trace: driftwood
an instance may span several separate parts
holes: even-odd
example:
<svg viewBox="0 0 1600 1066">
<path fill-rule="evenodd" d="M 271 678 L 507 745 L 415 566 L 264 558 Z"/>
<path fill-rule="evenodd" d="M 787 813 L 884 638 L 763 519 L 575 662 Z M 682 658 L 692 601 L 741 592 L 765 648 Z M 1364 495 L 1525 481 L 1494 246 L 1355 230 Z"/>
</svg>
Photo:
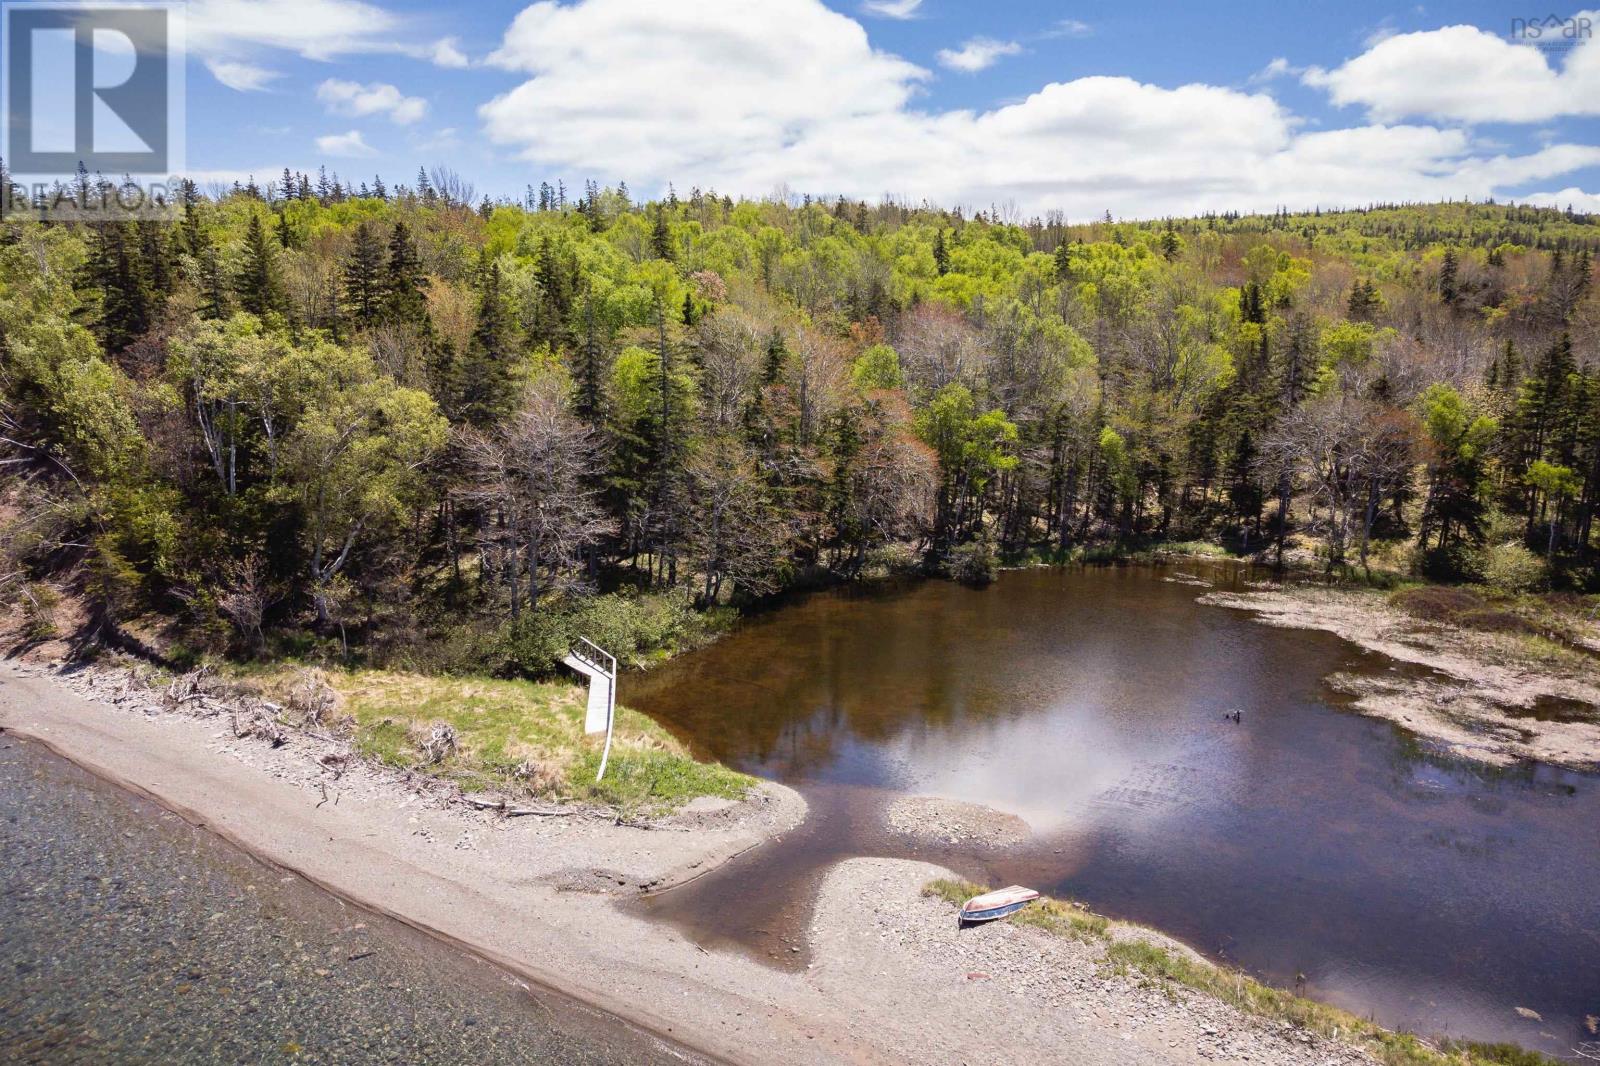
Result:
<svg viewBox="0 0 1600 1066">
<path fill-rule="evenodd" d="M 542 817 L 565 817 L 576 816 L 586 813 L 582 811 L 550 807 L 539 808 L 510 806 L 504 798 L 497 801 L 484 800 L 464 795 L 460 800 L 475 809 L 493 811 L 507 817 L 537 816 Z"/>
</svg>

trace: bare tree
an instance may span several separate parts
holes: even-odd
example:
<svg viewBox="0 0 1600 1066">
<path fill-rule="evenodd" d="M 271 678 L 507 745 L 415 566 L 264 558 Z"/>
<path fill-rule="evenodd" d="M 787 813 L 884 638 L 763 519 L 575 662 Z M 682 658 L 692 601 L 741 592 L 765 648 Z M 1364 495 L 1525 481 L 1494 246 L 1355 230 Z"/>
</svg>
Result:
<svg viewBox="0 0 1600 1066">
<path fill-rule="evenodd" d="M 614 531 L 614 523 L 606 517 L 599 499 L 600 449 L 593 430 L 571 412 L 564 377 L 545 372 L 529 383 L 522 405 L 493 435 L 464 429 L 458 441 L 470 482 L 466 495 L 495 519 L 491 538 L 498 543 L 513 618 L 521 614 L 521 575 L 528 577 L 528 602 L 534 606 L 547 586 L 563 579 L 584 549 Z"/>
<path fill-rule="evenodd" d="M 688 545 L 692 559 L 703 576 L 702 603 L 716 603 L 726 580 L 755 595 L 773 591 L 778 587 L 777 574 L 787 532 L 781 515 L 771 501 L 767 484 L 745 446 L 735 437 L 724 435 L 702 442 L 688 460 L 686 471 L 692 496 Z"/>
<path fill-rule="evenodd" d="M 225 569 L 225 587 L 217 602 L 218 608 L 235 626 L 252 651 L 258 651 L 264 644 L 263 622 L 267 610 L 281 598 L 281 594 L 271 583 L 266 564 L 259 554 L 251 553 L 242 560 L 231 561 Z"/>
<path fill-rule="evenodd" d="M 1262 442 L 1261 466 L 1270 477 L 1300 479 L 1310 493 L 1313 507 L 1325 510 L 1314 525 L 1326 538 L 1328 570 L 1344 565 L 1352 535 L 1358 536 L 1363 564 L 1379 500 L 1409 475 L 1414 461 L 1414 430 L 1409 415 L 1369 399 L 1356 389 L 1337 389 L 1295 408 Z"/>
</svg>

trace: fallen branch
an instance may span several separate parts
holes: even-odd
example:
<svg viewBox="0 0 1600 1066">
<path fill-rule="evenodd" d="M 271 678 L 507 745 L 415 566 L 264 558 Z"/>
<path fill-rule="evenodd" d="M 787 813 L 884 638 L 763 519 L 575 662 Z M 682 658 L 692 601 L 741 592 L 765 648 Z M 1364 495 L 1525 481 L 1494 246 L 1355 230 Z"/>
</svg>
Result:
<svg viewBox="0 0 1600 1066">
<path fill-rule="evenodd" d="M 491 801 L 478 799 L 471 797 L 461 797 L 461 801 L 476 809 L 494 811 L 505 817 L 535 816 L 542 817 L 565 817 L 582 815 L 584 811 L 556 808 L 534 808 L 509 806 L 505 800 Z"/>
</svg>

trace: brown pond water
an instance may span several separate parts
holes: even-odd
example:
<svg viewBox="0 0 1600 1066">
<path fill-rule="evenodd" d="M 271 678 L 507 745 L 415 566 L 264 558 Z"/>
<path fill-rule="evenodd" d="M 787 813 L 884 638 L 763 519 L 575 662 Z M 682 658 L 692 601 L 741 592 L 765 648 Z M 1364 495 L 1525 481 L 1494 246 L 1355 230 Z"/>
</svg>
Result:
<svg viewBox="0 0 1600 1066">
<path fill-rule="evenodd" d="M 640 904 L 709 947 L 746 949 L 782 966 L 804 965 L 804 933 L 818 881 L 831 863 L 857 854 L 927 858 L 989 883 L 1021 883 L 1084 901 L 1105 914 L 1149 923 L 1282 987 L 1304 972 L 1309 995 L 1423 1034 L 1506 1040 L 1560 1054 L 1587 1038 L 1584 1015 L 1600 1015 L 1600 778 L 1536 764 L 1495 771 L 1434 752 L 1400 729 L 1354 714 L 1321 680 L 1330 673 L 1399 669 L 1328 634 L 1265 627 L 1244 613 L 1196 604 L 1202 584 L 1239 588 L 1248 573 L 1225 565 L 1010 571 L 984 591 L 941 582 L 817 594 L 750 621 L 723 641 L 623 683 L 621 699 L 664 723 L 701 755 L 800 789 L 813 807 L 805 826 L 709 876 Z M 1017 813 L 1036 829 L 1029 844 L 1003 851 L 915 844 L 884 828 L 885 806 L 907 792 L 945 795 Z M 1540 1012 L 1542 1023 L 1519 1016 L 1517 1006 Z"/>
</svg>

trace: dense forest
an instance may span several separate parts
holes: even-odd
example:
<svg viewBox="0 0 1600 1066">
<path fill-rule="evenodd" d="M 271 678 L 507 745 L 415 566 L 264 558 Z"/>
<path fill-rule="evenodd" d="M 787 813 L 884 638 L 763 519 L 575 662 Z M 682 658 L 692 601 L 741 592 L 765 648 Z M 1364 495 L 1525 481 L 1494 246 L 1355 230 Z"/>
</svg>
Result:
<svg viewBox="0 0 1600 1066">
<path fill-rule="evenodd" d="M 8 220 L 0 225 L 0 424 L 5 474 L 3 588 L 46 634 L 55 588 L 70 587 L 93 611 L 89 629 L 104 634 L 151 616 L 172 619 L 189 651 L 332 653 L 437 666 L 540 672 L 579 625 L 632 656 L 670 642 L 705 610 L 794 586 L 904 568 L 980 581 L 1002 562 L 1067 558 L 1096 546 L 1198 540 L 1338 574 L 1384 569 L 1513 589 L 1599 587 L 1593 520 L 1600 505 L 1600 299 L 1592 282 L 1600 219 L 1556 210 L 1468 203 L 1137 222 L 1066 220 L 791 196 L 739 201 L 701 189 L 643 204 L 618 187 L 531 186 L 520 202 L 480 200 L 459 176 L 441 169 L 393 186 L 287 172 L 269 184 L 185 190 L 179 221 L 88 225 Z"/>
</svg>

